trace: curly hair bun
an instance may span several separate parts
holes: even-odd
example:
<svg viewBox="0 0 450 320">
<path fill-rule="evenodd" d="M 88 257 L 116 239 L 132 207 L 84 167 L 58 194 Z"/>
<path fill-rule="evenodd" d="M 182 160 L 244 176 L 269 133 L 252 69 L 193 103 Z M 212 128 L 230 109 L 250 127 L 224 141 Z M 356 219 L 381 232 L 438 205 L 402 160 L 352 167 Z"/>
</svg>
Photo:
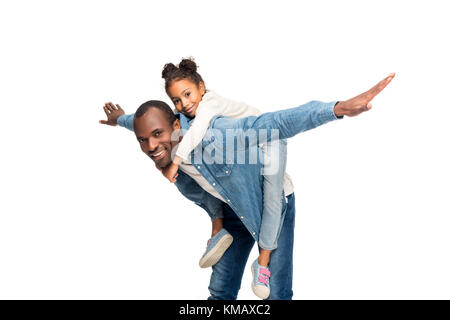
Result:
<svg viewBox="0 0 450 320">
<path fill-rule="evenodd" d="M 166 63 L 164 67 L 162 73 L 162 78 L 167 79 L 171 76 L 170 75 L 178 69 L 173 63 Z"/>
<path fill-rule="evenodd" d="M 186 79 L 194 83 L 198 86 L 202 83 L 205 84 L 201 76 L 197 71 L 197 65 L 192 57 L 187 58 L 183 58 L 181 62 L 176 66 L 172 63 L 166 63 L 162 71 L 162 77 L 165 81 L 165 87 L 167 93 L 170 87 L 174 80 L 175 81 Z"/>
<path fill-rule="evenodd" d="M 190 73 L 194 74 L 197 70 L 197 66 L 195 62 L 194 62 L 192 58 L 184 58 L 179 64 L 179 69 L 184 72 Z"/>
</svg>

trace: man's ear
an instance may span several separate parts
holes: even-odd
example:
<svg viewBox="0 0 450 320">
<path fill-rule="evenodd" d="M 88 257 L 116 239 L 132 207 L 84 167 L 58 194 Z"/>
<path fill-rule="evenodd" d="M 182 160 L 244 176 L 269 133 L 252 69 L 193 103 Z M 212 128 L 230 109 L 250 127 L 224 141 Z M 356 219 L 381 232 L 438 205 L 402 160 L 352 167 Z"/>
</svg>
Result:
<svg viewBox="0 0 450 320">
<path fill-rule="evenodd" d="M 182 138 L 182 134 L 180 121 L 177 119 L 173 122 L 172 126 L 173 132 L 172 130 L 171 141 L 174 142 L 180 142 Z"/>
<path fill-rule="evenodd" d="M 173 122 L 172 127 L 173 130 L 177 130 L 181 129 L 181 125 L 179 119 L 177 119 Z"/>
</svg>

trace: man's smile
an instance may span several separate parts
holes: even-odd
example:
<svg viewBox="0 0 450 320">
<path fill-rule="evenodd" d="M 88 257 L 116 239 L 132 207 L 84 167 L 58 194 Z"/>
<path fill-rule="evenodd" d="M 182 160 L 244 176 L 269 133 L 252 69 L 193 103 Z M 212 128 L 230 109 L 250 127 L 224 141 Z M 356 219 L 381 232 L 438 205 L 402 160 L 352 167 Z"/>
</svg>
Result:
<svg viewBox="0 0 450 320">
<path fill-rule="evenodd" d="M 150 153 L 150 157 L 154 160 L 158 160 L 162 159 L 165 155 L 166 154 L 166 150 L 164 149 L 157 152 L 155 152 L 151 154 Z"/>
</svg>

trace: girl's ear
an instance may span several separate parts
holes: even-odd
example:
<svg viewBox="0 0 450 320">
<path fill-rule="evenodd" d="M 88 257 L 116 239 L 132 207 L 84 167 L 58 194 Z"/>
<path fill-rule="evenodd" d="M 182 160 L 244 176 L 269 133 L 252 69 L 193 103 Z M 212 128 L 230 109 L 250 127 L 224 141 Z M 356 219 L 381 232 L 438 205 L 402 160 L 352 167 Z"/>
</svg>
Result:
<svg viewBox="0 0 450 320">
<path fill-rule="evenodd" d="M 199 89 L 202 96 L 204 95 L 206 91 L 205 87 L 204 82 L 201 81 L 199 84 Z"/>
</svg>

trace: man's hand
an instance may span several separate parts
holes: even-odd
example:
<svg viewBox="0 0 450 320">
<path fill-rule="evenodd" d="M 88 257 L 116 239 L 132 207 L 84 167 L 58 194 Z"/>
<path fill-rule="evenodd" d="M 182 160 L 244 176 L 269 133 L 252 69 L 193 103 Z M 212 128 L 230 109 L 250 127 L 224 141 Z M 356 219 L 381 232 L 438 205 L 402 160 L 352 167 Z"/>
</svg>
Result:
<svg viewBox="0 0 450 320">
<path fill-rule="evenodd" d="M 355 97 L 348 100 L 337 103 L 334 110 L 336 116 L 350 116 L 350 117 L 358 115 L 363 112 L 370 110 L 373 107 L 370 101 L 384 89 L 390 82 L 394 77 L 396 73 L 391 73 L 390 75 L 381 81 L 371 89 Z"/>
<path fill-rule="evenodd" d="M 178 169 L 179 166 L 173 162 L 169 164 L 169 165 L 162 169 L 162 172 L 165 177 L 172 183 L 176 182 L 176 179 L 178 175 L 177 173 Z"/>
<path fill-rule="evenodd" d="M 121 108 L 119 104 L 114 105 L 112 102 L 107 102 L 103 107 L 104 110 L 107 116 L 107 120 L 100 120 L 99 123 L 114 126 L 118 125 L 117 124 L 117 120 L 121 115 L 125 114 L 124 110 Z"/>
</svg>

